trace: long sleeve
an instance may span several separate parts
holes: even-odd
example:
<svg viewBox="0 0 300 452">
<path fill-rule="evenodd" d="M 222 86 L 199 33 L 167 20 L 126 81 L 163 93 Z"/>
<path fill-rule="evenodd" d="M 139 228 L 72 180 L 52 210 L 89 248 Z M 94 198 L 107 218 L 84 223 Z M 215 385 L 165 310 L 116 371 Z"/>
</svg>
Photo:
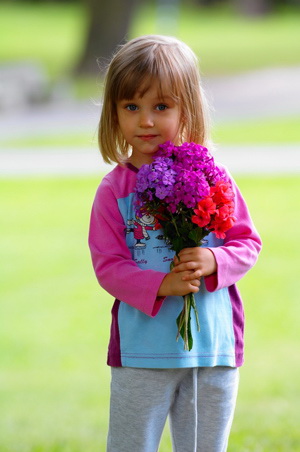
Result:
<svg viewBox="0 0 300 452">
<path fill-rule="evenodd" d="M 158 290 L 167 272 L 174 255 L 155 228 L 146 235 L 137 233 L 134 207 L 132 202 L 136 181 L 136 172 L 120 165 L 104 178 L 97 191 L 92 210 L 90 223 L 89 242 L 93 264 L 98 281 L 105 290 L 117 299 L 112 310 L 111 334 L 108 357 L 108 365 L 150 368 L 167 368 L 225 366 L 241 366 L 243 362 L 244 334 L 244 316 L 242 299 L 234 284 L 255 264 L 261 245 L 261 241 L 252 222 L 246 205 L 236 185 L 232 182 L 235 198 L 235 215 L 237 220 L 232 229 L 228 231 L 224 240 L 218 239 L 211 233 L 208 237 L 208 245 L 216 257 L 218 271 L 213 275 L 205 277 L 205 288 L 202 284 L 201 291 L 195 294 L 201 327 L 201 331 L 194 334 L 194 346 L 192 352 L 184 351 L 181 341 L 176 341 L 176 319 L 182 308 L 182 297 L 157 297 Z"/>
<path fill-rule="evenodd" d="M 212 292 L 222 288 L 231 286 L 241 279 L 255 264 L 262 245 L 261 240 L 256 230 L 249 213 L 246 203 L 235 182 L 231 180 L 233 190 L 235 194 L 235 213 L 236 221 L 233 227 L 227 231 L 223 245 L 215 248 L 210 248 L 216 258 L 217 266 L 217 273 L 205 278 L 205 284 L 208 291 Z"/>
<path fill-rule="evenodd" d="M 89 240 L 89 244 L 95 273 L 100 285 L 111 295 L 150 316 L 155 316 L 158 312 L 165 298 L 157 297 L 158 290 L 166 273 L 155 271 L 151 269 L 147 270 L 139 268 L 132 258 L 129 248 L 127 247 L 125 238 L 126 232 L 126 227 L 118 206 L 118 199 L 113 185 L 108 178 L 104 178 L 97 191 L 92 210 L 90 223 Z M 125 185 L 119 179 L 119 186 Z"/>
</svg>

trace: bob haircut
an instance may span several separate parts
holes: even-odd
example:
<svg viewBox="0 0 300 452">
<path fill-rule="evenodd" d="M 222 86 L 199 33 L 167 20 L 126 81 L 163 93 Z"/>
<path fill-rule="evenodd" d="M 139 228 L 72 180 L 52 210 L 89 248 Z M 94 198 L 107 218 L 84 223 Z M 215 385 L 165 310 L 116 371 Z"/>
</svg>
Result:
<svg viewBox="0 0 300 452">
<path fill-rule="evenodd" d="M 121 46 L 112 59 L 108 67 L 105 80 L 103 105 L 99 124 L 98 137 L 99 146 L 103 159 L 107 163 L 122 163 L 129 157 L 131 148 L 124 139 L 119 129 L 117 117 L 117 103 L 122 100 L 132 99 L 137 91 L 142 89 L 141 96 L 149 89 L 152 80 L 158 80 L 159 86 L 159 96 L 163 97 L 164 88 L 168 88 L 173 98 L 178 102 L 182 116 L 182 126 L 180 132 L 181 143 L 186 141 L 193 142 L 208 147 L 210 143 L 209 138 L 210 131 L 208 109 L 206 99 L 200 84 L 200 78 L 197 58 L 188 46 L 175 38 L 157 35 L 146 35 L 134 39 Z"/>
</svg>

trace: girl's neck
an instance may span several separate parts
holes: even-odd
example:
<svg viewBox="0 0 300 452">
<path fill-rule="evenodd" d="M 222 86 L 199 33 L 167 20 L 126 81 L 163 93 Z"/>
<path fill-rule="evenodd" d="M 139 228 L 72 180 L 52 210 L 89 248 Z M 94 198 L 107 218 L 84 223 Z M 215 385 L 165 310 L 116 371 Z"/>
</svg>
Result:
<svg viewBox="0 0 300 452">
<path fill-rule="evenodd" d="M 130 156 L 126 162 L 126 163 L 131 165 L 135 167 L 136 168 L 140 169 L 141 166 L 145 164 L 151 164 L 153 160 L 151 156 L 148 157 L 150 158 L 145 158 L 145 159 L 141 161 L 140 159 L 135 159 L 134 156 Z"/>
</svg>

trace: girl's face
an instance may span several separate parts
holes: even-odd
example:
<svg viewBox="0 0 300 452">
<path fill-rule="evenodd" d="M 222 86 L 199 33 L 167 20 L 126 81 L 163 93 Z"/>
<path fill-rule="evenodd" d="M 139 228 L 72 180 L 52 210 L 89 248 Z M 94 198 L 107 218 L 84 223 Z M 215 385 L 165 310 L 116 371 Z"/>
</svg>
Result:
<svg viewBox="0 0 300 452">
<path fill-rule="evenodd" d="M 158 82 L 154 81 L 146 92 L 141 96 L 138 90 L 132 99 L 122 100 L 117 103 L 117 114 L 118 124 L 125 140 L 132 148 L 132 154 L 130 158 L 130 162 L 139 169 L 144 164 L 148 164 L 152 162 L 152 155 L 158 150 L 158 146 L 169 140 L 178 145 L 179 134 L 182 119 L 179 104 L 171 98 L 171 93 L 167 90 L 163 92 L 163 96 L 159 96 Z"/>
</svg>

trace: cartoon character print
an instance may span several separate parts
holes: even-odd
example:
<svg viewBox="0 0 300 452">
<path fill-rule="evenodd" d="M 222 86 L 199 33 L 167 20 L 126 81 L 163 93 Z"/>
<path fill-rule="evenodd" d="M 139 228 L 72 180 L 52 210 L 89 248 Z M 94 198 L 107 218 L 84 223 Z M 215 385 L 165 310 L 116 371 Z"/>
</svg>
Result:
<svg viewBox="0 0 300 452">
<path fill-rule="evenodd" d="M 128 220 L 126 225 L 133 226 L 133 228 L 127 228 L 126 231 L 127 234 L 133 232 L 136 242 L 134 248 L 138 249 L 142 249 L 146 247 L 146 244 L 141 240 L 149 240 L 150 237 L 147 231 L 150 230 L 156 230 L 160 228 L 160 226 L 158 222 L 153 215 L 145 214 L 140 217 L 136 216 L 135 219 Z"/>
</svg>

